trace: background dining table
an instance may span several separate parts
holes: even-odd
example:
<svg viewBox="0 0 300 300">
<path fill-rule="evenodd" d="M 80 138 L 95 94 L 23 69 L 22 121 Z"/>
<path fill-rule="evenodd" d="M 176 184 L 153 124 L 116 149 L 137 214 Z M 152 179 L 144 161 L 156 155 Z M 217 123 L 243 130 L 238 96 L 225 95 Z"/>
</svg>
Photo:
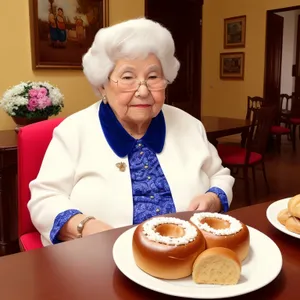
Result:
<svg viewBox="0 0 300 300">
<path fill-rule="evenodd" d="M 210 116 L 202 116 L 201 121 L 203 125 L 205 128 L 207 136 L 209 140 L 209 141 L 215 144 L 216 139 L 223 137 L 241 133 L 248 130 L 251 125 L 251 121 L 244 119 L 240 119 L 224 117 Z"/>
<path fill-rule="evenodd" d="M 130 227 L 125 227 L 108 231 L 91 236 L 23 253 L 9 255 L 0 258 L 0 299 L 7 300 L 78 300 L 87 299 L 92 300 L 96 299 L 111 300 L 135 300 L 148 299 L 175 300 L 179 298 L 157 293 L 132 282 L 119 271 L 114 262 L 112 254 L 113 245 L 119 236 Z M 282 269 L 278 276 L 268 285 L 248 294 L 238 296 L 233 299 L 267 299 L 286 300 L 299 299 L 300 259 L 300 239 L 289 236 L 273 227 L 266 218 L 266 210 L 271 202 L 241 208 L 228 213 L 246 224 L 259 230 L 271 238 L 277 245 L 281 251 L 283 258 L 283 264 Z M 192 212 L 185 212 L 175 216 L 188 220 Z M 265 269 L 269 266 L 260 266 Z"/>
</svg>

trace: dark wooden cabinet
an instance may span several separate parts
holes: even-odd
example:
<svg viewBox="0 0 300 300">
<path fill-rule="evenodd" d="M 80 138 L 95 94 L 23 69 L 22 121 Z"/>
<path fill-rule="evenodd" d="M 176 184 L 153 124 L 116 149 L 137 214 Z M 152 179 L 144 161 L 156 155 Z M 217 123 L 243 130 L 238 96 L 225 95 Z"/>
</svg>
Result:
<svg viewBox="0 0 300 300">
<path fill-rule="evenodd" d="M 15 253 L 19 251 L 18 240 L 18 216 L 17 193 L 17 133 L 13 130 L 6 131 L 0 131 L 0 256 Z"/>
</svg>

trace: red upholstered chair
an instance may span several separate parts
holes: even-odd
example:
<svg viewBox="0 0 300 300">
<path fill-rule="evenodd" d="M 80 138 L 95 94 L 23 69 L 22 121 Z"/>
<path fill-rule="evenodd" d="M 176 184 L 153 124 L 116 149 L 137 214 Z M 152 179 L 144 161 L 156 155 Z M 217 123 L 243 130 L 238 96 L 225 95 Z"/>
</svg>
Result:
<svg viewBox="0 0 300 300">
<path fill-rule="evenodd" d="M 275 136 L 276 140 L 276 146 L 278 153 L 280 153 L 281 147 L 281 137 L 286 135 L 287 137 L 292 139 L 292 144 L 294 152 L 296 149 L 295 139 L 290 128 L 288 128 L 289 120 L 289 113 L 287 112 L 292 103 L 292 96 L 290 96 L 286 94 L 281 94 L 278 109 L 277 116 L 275 120 L 275 124 L 272 125 L 271 130 L 271 134 Z M 285 123 L 286 126 L 281 126 L 281 123 Z"/>
<path fill-rule="evenodd" d="M 245 197 L 248 203 L 251 204 L 249 185 L 248 169 L 252 169 L 253 184 L 255 195 L 257 189 L 256 184 L 255 167 L 260 164 L 261 165 L 267 188 L 269 192 L 269 187 L 266 175 L 264 160 L 264 156 L 268 140 L 269 133 L 277 111 L 276 107 L 270 106 L 266 106 L 254 111 L 253 117 L 249 134 L 247 138 L 245 149 L 239 146 L 218 147 L 218 152 L 224 166 L 228 167 L 230 169 L 242 169 L 245 188 Z"/>
<path fill-rule="evenodd" d="M 29 212 L 27 206 L 27 204 L 30 199 L 29 183 L 37 177 L 45 152 L 52 138 L 53 130 L 63 119 L 61 118 L 56 118 L 24 126 L 18 133 L 18 227 L 19 241 L 21 250 L 26 251 L 43 247 L 41 242 L 40 235 L 32 224 Z"/>
<path fill-rule="evenodd" d="M 287 111 L 288 115 L 287 122 L 292 132 L 292 140 L 294 148 L 295 151 L 296 149 L 296 132 L 298 125 L 300 128 L 300 100 L 299 102 L 300 98 L 298 95 L 297 97 L 295 93 L 292 93 L 292 96 L 290 96 L 291 100 L 289 107 L 287 104 L 287 109 L 290 109 Z M 300 137 L 300 129 L 299 131 L 299 139 Z"/>
</svg>

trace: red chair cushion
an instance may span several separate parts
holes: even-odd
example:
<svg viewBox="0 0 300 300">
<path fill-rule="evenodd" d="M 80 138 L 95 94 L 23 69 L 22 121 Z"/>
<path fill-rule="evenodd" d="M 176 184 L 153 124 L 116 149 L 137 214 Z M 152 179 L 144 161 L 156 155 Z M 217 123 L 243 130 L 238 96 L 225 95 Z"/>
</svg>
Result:
<svg viewBox="0 0 300 300">
<path fill-rule="evenodd" d="M 291 118 L 290 121 L 292 124 L 300 124 L 300 118 Z"/>
<path fill-rule="evenodd" d="M 274 134 L 288 134 L 292 131 L 290 129 L 282 126 L 272 126 L 271 129 L 271 133 Z"/>
<path fill-rule="evenodd" d="M 32 232 L 34 233 L 29 233 L 25 234 L 20 237 L 20 243 L 22 244 L 23 248 L 26 251 L 41 248 L 43 247 L 41 240 L 40 234 L 37 232 Z"/>
<path fill-rule="evenodd" d="M 246 150 L 246 149 L 239 146 L 221 144 L 217 147 L 219 155 L 223 163 L 223 164 L 230 165 L 241 165 L 245 164 Z M 254 152 L 251 152 L 249 160 L 249 164 L 253 164 L 258 162 L 262 159 L 262 155 L 258 153 Z"/>
</svg>

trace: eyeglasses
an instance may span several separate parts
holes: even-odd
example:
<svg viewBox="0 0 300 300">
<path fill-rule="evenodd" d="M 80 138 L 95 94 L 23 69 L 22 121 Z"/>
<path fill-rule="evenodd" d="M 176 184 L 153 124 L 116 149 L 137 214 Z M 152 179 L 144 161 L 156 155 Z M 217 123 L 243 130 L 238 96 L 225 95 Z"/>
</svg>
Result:
<svg viewBox="0 0 300 300">
<path fill-rule="evenodd" d="M 169 81 L 163 78 L 155 77 L 151 78 L 151 77 L 146 80 L 141 81 L 137 79 L 131 78 L 121 78 L 116 81 L 110 78 L 109 77 L 110 80 L 118 85 L 119 89 L 125 92 L 130 92 L 137 91 L 140 87 L 141 85 L 145 85 L 148 89 L 150 91 L 159 91 L 165 89 L 169 83 Z"/>
</svg>

